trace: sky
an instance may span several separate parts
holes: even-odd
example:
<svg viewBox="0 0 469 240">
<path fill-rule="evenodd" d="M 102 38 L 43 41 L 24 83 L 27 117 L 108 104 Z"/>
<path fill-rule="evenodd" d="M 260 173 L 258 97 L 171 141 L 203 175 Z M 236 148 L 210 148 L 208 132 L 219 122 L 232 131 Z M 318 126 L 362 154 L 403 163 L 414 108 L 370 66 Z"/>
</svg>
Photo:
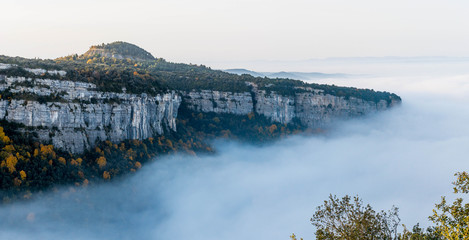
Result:
<svg viewBox="0 0 469 240">
<path fill-rule="evenodd" d="M 35 200 L 0 206 L 0 239 L 169 239 L 216 240 L 261 239 L 286 240 L 293 233 L 307 240 L 314 239 L 314 229 L 309 220 L 315 210 L 330 194 L 359 196 L 376 210 L 389 210 L 393 205 L 399 208 L 400 222 L 410 228 L 417 223 L 424 227 L 431 225 L 428 218 L 443 195 L 453 199 L 451 182 L 455 180 L 453 174 L 468 169 L 469 121 L 469 63 L 460 71 L 456 73 L 446 65 L 430 65 L 425 67 L 408 63 L 397 65 L 386 64 L 362 65 L 360 71 L 370 71 L 371 75 L 320 80 L 327 83 L 387 90 L 399 94 L 403 100 L 401 105 L 377 114 L 337 123 L 327 134 L 284 139 L 272 145 L 257 147 L 231 142 L 218 142 L 215 147 L 217 154 L 197 157 L 178 155 L 161 158 L 144 166 L 134 174 L 123 180 L 82 189 L 67 186 Z M 438 68 L 439 71 L 427 72 L 428 68 Z"/>
<path fill-rule="evenodd" d="M 210 64 L 227 61 L 282 60 L 301 60 L 314 58 L 381 56 L 469 56 L 469 14 L 469 2 L 464 0 L 396 0 L 392 1 L 374 0 L 293 0 L 289 1 L 271 0 L 135 0 L 131 1 L 117 0 L 88 0 L 74 1 L 52 0 L 37 1 L 33 0 L 0 0 L 2 29 L 0 33 L 0 54 L 12 56 L 54 58 L 75 53 L 83 53 L 92 45 L 120 40 L 137 44 L 154 55 L 175 62 Z"/>
</svg>

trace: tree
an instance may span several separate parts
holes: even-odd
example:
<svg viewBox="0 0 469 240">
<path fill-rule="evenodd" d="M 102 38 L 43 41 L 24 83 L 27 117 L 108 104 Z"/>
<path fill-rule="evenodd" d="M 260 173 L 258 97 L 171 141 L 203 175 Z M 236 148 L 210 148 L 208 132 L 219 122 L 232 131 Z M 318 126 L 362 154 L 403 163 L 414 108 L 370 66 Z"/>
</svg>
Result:
<svg viewBox="0 0 469 240">
<path fill-rule="evenodd" d="M 60 157 L 58 158 L 58 162 L 59 162 L 64 165 L 66 165 L 66 160 L 64 159 L 66 158 Z"/>
<path fill-rule="evenodd" d="M 106 166 L 107 162 L 105 157 L 104 156 L 100 156 L 102 157 L 99 157 L 96 161 L 100 168 L 102 168 Z"/>
<path fill-rule="evenodd" d="M 298 240 L 295 234 L 293 233 L 290 237 L 291 240 Z M 300 238 L 300 240 L 303 240 L 303 238 Z"/>
<path fill-rule="evenodd" d="M 103 179 L 108 180 L 110 179 L 110 173 L 106 171 L 104 171 L 103 174 Z"/>
<path fill-rule="evenodd" d="M 456 198 L 452 205 L 448 205 L 445 197 L 443 196 L 440 204 L 436 204 L 436 210 L 433 210 L 433 215 L 428 218 L 436 224 L 436 229 L 444 238 L 452 240 L 461 239 L 469 239 L 469 203 L 463 203 L 463 198 Z M 466 172 L 459 172 L 454 175 L 458 177 L 457 178 L 456 182 L 453 182 L 455 194 L 465 194 L 469 193 L 469 174 Z"/>
<path fill-rule="evenodd" d="M 25 180 L 27 176 L 26 172 L 23 170 L 20 171 L 21 180 Z"/>
<path fill-rule="evenodd" d="M 399 234 L 399 240 L 441 240 L 445 239 L 438 232 L 434 227 L 428 227 L 425 233 L 422 228 L 421 229 L 418 223 L 412 228 L 412 232 L 408 230 L 405 225 L 403 225 L 404 229 L 402 233 Z"/>
<path fill-rule="evenodd" d="M 387 212 L 375 212 L 370 205 L 364 205 L 362 200 L 357 196 L 352 198 L 347 195 L 341 199 L 334 196 L 330 195 L 329 200 L 324 201 L 324 205 L 319 206 L 311 219 L 312 224 L 316 227 L 316 239 L 321 240 L 333 240 L 337 239 L 354 240 L 359 239 L 363 240 L 372 239 L 397 239 L 397 229 L 400 219 L 398 216 L 398 207 L 393 207 Z"/>
<path fill-rule="evenodd" d="M 18 161 L 16 157 L 12 155 L 10 155 L 6 158 L 5 162 L 6 160 L 6 166 L 9 170 L 10 173 L 12 173 L 17 170 L 16 169 L 15 167 Z"/>
</svg>

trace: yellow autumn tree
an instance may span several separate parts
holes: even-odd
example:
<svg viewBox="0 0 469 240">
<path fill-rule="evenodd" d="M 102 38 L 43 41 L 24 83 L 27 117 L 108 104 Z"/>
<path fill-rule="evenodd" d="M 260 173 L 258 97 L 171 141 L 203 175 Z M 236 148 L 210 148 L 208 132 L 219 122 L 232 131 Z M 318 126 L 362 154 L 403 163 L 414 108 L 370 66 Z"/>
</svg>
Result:
<svg viewBox="0 0 469 240">
<path fill-rule="evenodd" d="M 99 157 L 96 161 L 100 168 L 102 168 L 106 166 L 107 162 L 105 157 L 104 156 L 100 156 L 102 157 Z"/>
<path fill-rule="evenodd" d="M 104 171 L 103 174 L 103 179 L 107 179 L 106 180 L 110 179 L 110 173 L 106 171 Z"/>
<path fill-rule="evenodd" d="M 39 149 L 36 148 L 34 151 L 33 156 L 36 157 L 39 155 Z"/>
<path fill-rule="evenodd" d="M 4 148 L 5 151 L 10 152 L 14 152 L 15 150 L 14 146 L 12 145 L 6 145 Z"/>
<path fill-rule="evenodd" d="M 46 159 L 49 155 L 52 159 L 54 159 L 56 158 L 56 154 L 53 149 L 53 145 L 42 145 L 41 143 L 40 147 L 40 151 L 41 157 L 42 159 Z"/>
<path fill-rule="evenodd" d="M 25 180 L 27 176 L 25 171 L 23 170 L 21 170 L 20 173 L 21 179 L 24 180 Z"/>
<path fill-rule="evenodd" d="M 9 155 L 6 160 L 6 167 L 9 169 L 10 173 L 14 173 L 12 172 L 16 171 L 16 168 L 15 167 L 18 161 L 16 157 L 12 155 Z"/>
<path fill-rule="evenodd" d="M 66 161 L 65 158 L 61 157 L 59 157 L 58 160 L 58 162 L 64 165 L 66 165 Z"/>
<path fill-rule="evenodd" d="M 141 163 L 137 161 L 135 164 L 135 166 L 138 170 L 139 169 L 142 167 Z"/>
<path fill-rule="evenodd" d="M 11 141 L 9 137 L 5 135 L 3 127 L 0 127 L 0 140 L 5 144 L 9 144 Z"/>
<path fill-rule="evenodd" d="M 73 158 L 70 162 L 71 165 L 73 166 L 77 166 L 78 164 L 78 162 L 74 159 Z"/>
</svg>

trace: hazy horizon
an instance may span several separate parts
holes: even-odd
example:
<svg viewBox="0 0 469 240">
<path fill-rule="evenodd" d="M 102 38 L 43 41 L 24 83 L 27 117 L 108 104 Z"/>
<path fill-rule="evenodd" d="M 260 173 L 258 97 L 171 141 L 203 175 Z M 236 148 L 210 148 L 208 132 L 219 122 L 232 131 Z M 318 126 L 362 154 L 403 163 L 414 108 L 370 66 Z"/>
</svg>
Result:
<svg viewBox="0 0 469 240">
<path fill-rule="evenodd" d="M 123 0 L 112 1 L 108 0 L 94 1 L 89 0 L 73 1 L 46 0 L 41 2 L 30 0 L 6 0 L 1 3 L 4 11 L 0 16 L 0 21 L 4 23 L 0 38 L 0 54 L 28 57 L 53 58 L 86 51 L 91 45 L 116 41 L 125 41 L 133 43 L 147 50 L 156 56 L 177 62 L 196 63 L 228 61 L 281 60 L 297 60 L 315 58 L 383 56 L 469 56 L 469 35 L 466 30 L 469 24 L 469 2 L 461 0 L 452 1 L 428 0 L 405 1 L 401 0 L 388 2 L 368 0 L 349 1 L 345 0 L 326 1 L 322 0 L 308 1 L 304 0 L 282 1 L 253 0 L 249 1 L 212 0 L 192 1 L 186 0 L 166 1 L 135 0 L 131 2 Z"/>
</svg>

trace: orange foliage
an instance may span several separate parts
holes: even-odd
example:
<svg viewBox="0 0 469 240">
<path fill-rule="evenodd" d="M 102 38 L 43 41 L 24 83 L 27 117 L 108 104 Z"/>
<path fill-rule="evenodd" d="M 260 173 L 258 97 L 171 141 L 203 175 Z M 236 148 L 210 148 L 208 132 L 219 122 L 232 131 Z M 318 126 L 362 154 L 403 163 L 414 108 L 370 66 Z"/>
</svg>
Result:
<svg viewBox="0 0 469 240">
<path fill-rule="evenodd" d="M 21 170 L 20 173 L 21 179 L 24 180 L 25 180 L 27 176 L 25 171 Z"/>
<path fill-rule="evenodd" d="M 103 174 L 103 179 L 107 179 L 106 180 L 110 179 L 110 173 L 106 171 L 104 171 Z"/>
<path fill-rule="evenodd" d="M 103 156 L 101 157 L 99 157 L 96 161 L 100 168 L 102 168 L 106 166 L 107 162 L 105 157 Z"/>
<path fill-rule="evenodd" d="M 16 169 L 15 167 L 18 161 L 16 157 L 12 155 L 10 155 L 6 158 L 5 162 L 6 160 L 6 166 L 9 170 L 11 174 L 12 173 L 17 170 Z"/>
<path fill-rule="evenodd" d="M 10 152 L 14 152 L 15 150 L 14 146 L 12 145 L 6 145 L 4 148 L 5 151 Z"/>
<path fill-rule="evenodd" d="M 64 165 L 66 165 L 66 161 L 65 158 L 61 157 L 59 157 L 58 160 L 58 162 Z"/>
<path fill-rule="evenodd" d="M 8 144 L 11 142 L 10 138 L 8 136 L 4 136 L 0 139 L 2 139 L 3 143 Z"/>
<path fill-rule="evenodd" d="M 35 149 L 33 155 L 35 157 L 37 157 L 39 154 L 39 150 L 37 149 Z"/>
<path fill-rule="evenodd" d="M 135 166 L 138 170 L 139 169 L 142 167 L 141 163 L 137 161 L 135 164 Z"/>
</svg>

